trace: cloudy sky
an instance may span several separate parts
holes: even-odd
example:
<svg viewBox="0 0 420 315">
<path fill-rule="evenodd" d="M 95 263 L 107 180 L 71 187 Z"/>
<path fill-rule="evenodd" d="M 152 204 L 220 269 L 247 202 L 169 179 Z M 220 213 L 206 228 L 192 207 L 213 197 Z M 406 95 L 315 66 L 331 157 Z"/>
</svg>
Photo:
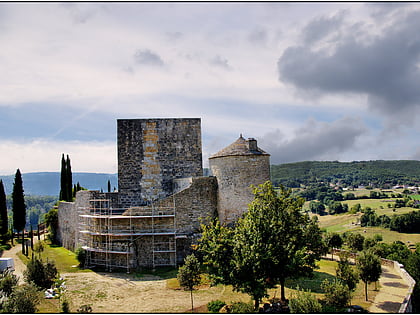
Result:
<svg viewBox="0 0 420 315">
<path fill-rule="evenodd" d="M 39 171 L 59 171 L 62 152 L 71 156 L 73 172 L 116 172 L 116 118 L 200 117 L 202 121 L 203 159 L 206 167 L 208 156 L 235 141 L 241 132 L 245 137 L 257 138 L 259 146 L 270 153 L 272 164 L 310 160 L 333 160 L 420 159 L 420 3 L 117 3 L 0 3 L 0 175 L 14 174 L 18 167 L 23 173 Z"/>
</svg>

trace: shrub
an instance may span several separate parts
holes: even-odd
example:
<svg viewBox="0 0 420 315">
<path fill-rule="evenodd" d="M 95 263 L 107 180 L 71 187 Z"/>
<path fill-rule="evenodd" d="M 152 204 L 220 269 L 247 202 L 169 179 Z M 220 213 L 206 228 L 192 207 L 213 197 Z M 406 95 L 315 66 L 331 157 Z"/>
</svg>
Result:
<svg viewBox="0 0 420 315">
<path fill-rule="evenodd" d="M 218 313 L 221 308 L 226 305 L 226 303 L 220 300 L 214 300 L 207 303 L 207 308 L 210 313 Z"/>
<path fill-rule="evenodd" d="M 82 267 L 86 266 L 85 265 L 86 259 L 86 250 L 80 247 L 76 250 L 76 257 L 79 262 L 79 266 Z"/>
<path fill-rule="evenodd" d="M 24 272 L 24 277 L 27 282 L 32 282 L 39 287 L 47 289 L 51 287 L 54 281 L 58 274 L 58 272 L 53 262 L 44 263 L 40 260 L 36 258 L 32 258 L 27 264 L 27 268 Z"/>
<path fill-rule="evenodd" d="M 3 312 L 8 313 L 35 313 L 37 310 L 37 305 L 40 303 L 42 294 L 34 284 L 30 283 L 31 284 L 26 284 L 18 286 L 14 289 L 7 301 L 3 305 Z"/>
<path fill-rule="evenodd" d="M 230 313 L 254 313 L 254 306 L 252 302 L 244 303 L 246 302 L 234 302 L 231 306 L 231 307 Z"/>
<path fill-rule="evenodd" d="M 349 303 L 351 297 L 351 293 L 347 285 L 338 281 L 329 282 L 326 278 L 321 284 L 321 288 L 325 293 L 325 298 L 326 304 L 335 307 L 339 308 L 344 307 Z"/>
<path fill-rule="evenodd" d="M 0 275 L 0 291 L 2 291 L 5 296 L 9 296 L 17 285 L 18 283 L 18 277 L 11 272 L 13 271 L 8 270 L 4 270 Z"/>
<path fill-rule="evenodd" d="M 322 306 L 315 296 L 309 291 L 301 290 L 297 287 L 297 291 L 291 295 L 291 298 L 289 304 L 291 314 L 292 313 L 320 313 L 322 309 Z"/>
</svg>

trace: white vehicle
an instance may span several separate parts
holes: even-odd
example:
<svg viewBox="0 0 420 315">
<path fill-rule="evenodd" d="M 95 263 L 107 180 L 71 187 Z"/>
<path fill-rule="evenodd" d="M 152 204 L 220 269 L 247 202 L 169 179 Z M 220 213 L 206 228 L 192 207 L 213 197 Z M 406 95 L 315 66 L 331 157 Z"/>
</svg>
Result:
<svg viewBox="0 0 420 315">
<path fill-rule="evenodd" d="M 8 270 L 15 271 L 14 262 L 13 258 L 0 258 L 0 272 L 2 272 L 6 270 Z"/>
</svg>

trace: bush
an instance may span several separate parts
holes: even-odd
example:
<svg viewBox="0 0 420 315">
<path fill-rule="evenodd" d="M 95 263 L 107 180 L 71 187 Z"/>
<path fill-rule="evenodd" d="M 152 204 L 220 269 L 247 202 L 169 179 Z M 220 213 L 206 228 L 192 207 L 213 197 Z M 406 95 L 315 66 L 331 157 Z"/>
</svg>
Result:
<svg viewBox="0 0 420 315">
<path fill-rule="evenodd" d="M 76 257 L 79 262 L 79 267 L 83 267 L 82 268 L 85 266 L 86 258 L 86 250 L 80 247 L 76 250 Z"/>
<path fill-rule="evenodd" d="M 345 284 L 341 283 L 340 281 L 336 281 L 330 282 L 326 279 L 321 283 L 321 288 L 325 293 L 325 300 L 327 305 L 339 308 L 345 307 L 349 302 L 351 298 L 351 293 L 349 287 Z"/>
<path fill-rule="evenodd" d="M 220 300 L 214 300 L 207 303 L 207 308 L 210 313 L 218 313 L 221 308 L 226 305 L 226 303 Z"/>
<path fill-rule="evenodd" d="M 27 264 L 27 268 L 24 272 L 24 277 L 27 282 L 32 282 L 39 287 L 47 289 L 51 287 L 54 281 L 58 274 L 58 272 L 53 262 L 44 263 L 40 260 L 36 258 L 32 258 Z"/>
<path fill-rule="evenodd" d="M 289 304 L 291 314 L 292 313 L 320 313 L 322 309 L 322 306 L 315 296 L 309 291 L 301 290 L 298 287 L 296 293 L 292 293 L 291 298 Z"/>
<path fill-rule="evenodd" d="M 18 277 L 11 272 L 13 271 L 8 270 L 4 270 L 0 275 L 0 291 L 2 291 L 5 296 L 9 296 L 17 285 L 18 283 Z"/>
<path fill-rule="evenodd" d="M 252 302 L 244 303 L 246 302 L 235 302 L 231 305 L 230 312 L 231 313 L 254 313 L 254 306 Z"/>
<path fill-rule="evenodd" d="M 35 285 L 31 283 L 18 286 L 14 289 L 7 301 L 3 304 L 3 308 L 2 312 L 9 313 L 37 313 L 37 305 L 40 303 L 42 294 Z"/>
</svg>

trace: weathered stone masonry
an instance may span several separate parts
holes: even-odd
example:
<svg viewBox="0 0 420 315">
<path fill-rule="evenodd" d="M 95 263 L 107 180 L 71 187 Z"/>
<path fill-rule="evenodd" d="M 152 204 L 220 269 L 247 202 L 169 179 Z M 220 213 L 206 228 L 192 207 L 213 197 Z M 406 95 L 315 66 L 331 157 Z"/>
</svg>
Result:
<svg viewBox="0 0 420 315">
<path fill-rule="evenodd" d="M 116 267 L 129 269 L 165 265 L 175 265 L 183 261 L 184 257 L 191 251 L 191 244 L 198 239 L 200 223 L 218 216 L 222 223 L 230 223 L 234 221 L 247 210 L 248 204 L 252 199 L 251 184 L 257 185 L 269 179 L 269 155 L 257 147 L 256 140 L 240 138 L 236 141 L 210 158 L 210 167 L 214 176 L 202 177 L 201 120 L 195 119 L 118 119 L 118 172 L 119 188 L 117 193 L 100 193 L 96 191 L 79 191 L 73 203 L 59 203 L 59 238 L 64 246 L 73 250 L 80 246 L 84 247 L 88 254 L 88 266 L 101 265 L 110 270 Z"/>
</svg>

